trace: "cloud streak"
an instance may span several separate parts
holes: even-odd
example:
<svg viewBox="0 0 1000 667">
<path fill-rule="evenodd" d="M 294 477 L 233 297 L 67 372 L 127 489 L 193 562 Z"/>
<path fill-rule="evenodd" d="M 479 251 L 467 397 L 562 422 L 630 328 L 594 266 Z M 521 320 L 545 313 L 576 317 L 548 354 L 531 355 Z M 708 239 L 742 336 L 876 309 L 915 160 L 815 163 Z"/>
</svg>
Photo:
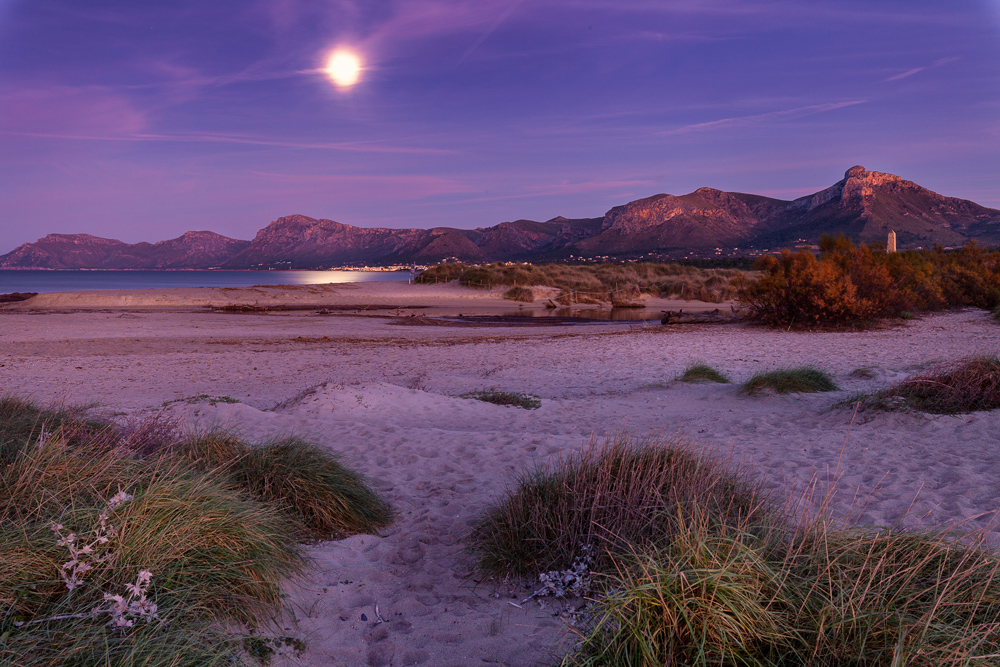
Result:
<svg viewBox="0 0 1000 667">
<path fill-rule="evenodd" d="M 896 81 L 904 79 L 910 77 L 926 70 L 926 67 L 917 67 L 909 70 L 889 77 L 883 80 L 887 82 L 892 81 Z"/>
<path fill-rule="evenodd" d="M 671 136 L 754 125 L 771 121 L 790 120 L 806 117 L 839 109 L 866 103 L 868 100 L 852 100 L 850 101 L 806 106 L 758 114 L 726 118 L 708 122 L 692 124 L 669 130 L 655 133 L 659 136 Z"/>
<path fill-rule="evenodd" d="M 5 130 L 0 130 L 0 135 L 50 139 L 89 141 L 124 142 L 166 142 L 189 143 L 216 143 L 283 148 L 325 150 L 364 153 L 390 153 L 424 155 L 456 155 L 458 151 L 447 149 L 441 149 L 399 146 L 357 142 L 332 143 L 287 141 L 240 136 L 203 134 L 174 135 L 145 133 L 122 135 L 102 135 L 49 132 L 28 132 Z"/>
</svg>

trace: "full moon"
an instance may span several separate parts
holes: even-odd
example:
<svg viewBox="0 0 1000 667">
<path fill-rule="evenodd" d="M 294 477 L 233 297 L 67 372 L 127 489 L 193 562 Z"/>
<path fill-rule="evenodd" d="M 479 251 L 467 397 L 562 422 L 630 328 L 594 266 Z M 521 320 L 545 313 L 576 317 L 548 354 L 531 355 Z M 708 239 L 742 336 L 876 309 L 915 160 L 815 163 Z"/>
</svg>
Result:
<svg viewBox="0 0 1000 667">
<path fill-rule="evenodd" d="M 334 84 L 340 87 L 346 88 L 354 85 L 359 79 L 362 67 L 360 58 L 355 54 L 349 51 L 343 50 L 337 50 L 330 55 L 324 70 Z"/>
</svg>

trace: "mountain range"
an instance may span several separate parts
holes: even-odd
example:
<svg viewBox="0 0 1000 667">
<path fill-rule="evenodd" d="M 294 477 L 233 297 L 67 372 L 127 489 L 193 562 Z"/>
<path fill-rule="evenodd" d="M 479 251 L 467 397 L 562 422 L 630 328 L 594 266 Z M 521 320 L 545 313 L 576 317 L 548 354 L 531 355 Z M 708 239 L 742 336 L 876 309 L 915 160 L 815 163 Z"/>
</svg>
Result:
<svg viewBox="0 0 1000 667">
<path fill-rule="evenodd" d="M 848 170 L 842 180 L 817 193 L 790 201 L 705 188 L 680 196 L 660 194 L 614 207 L 601 217 L 577 219 L 559 217 L 543 222 L 519 220 L 471 230 L 454 228 L 408 229 L 364 228 L 298 215 L 282 217 L 260 230 L 252 241 L 237 240 L 206 231 L 188 232 L 173 240 L 131 244 L 84 234 L 52 234 L 0 256 L 0 268 L 89 269 L 186 269 L 325 268 L 333 266 L 432 263 L 451 258 L 469 262 L 520 260 L 556 260 L 572 256 L 630 258 L 704 252 L 717 248 L 762 249 L 816 242 L 821 234 L 841 234 L 860 242 L 884 242 L 889 231 L 895 231 L 899 248 L 934 245 L 955 246 L 973 240 L 988 245 L 1000 244 L 1000 210 L 983 207 L 971 201 L 945 197 L 900 177 L 855 166 Z"/>
</svg>

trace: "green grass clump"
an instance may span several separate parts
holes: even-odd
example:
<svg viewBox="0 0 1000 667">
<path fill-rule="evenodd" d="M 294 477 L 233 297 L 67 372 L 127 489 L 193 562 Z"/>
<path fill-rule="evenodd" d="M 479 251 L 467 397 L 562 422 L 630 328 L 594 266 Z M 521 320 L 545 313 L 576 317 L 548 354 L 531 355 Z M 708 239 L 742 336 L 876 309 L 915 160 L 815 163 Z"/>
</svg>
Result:
<svg viewBox="0 0 1000 667">
<path fill-rule="evenodd" d="M 358 533 L 373 533 L 391 523 L 394 517 L 392 508 L 373 491 L 361 475 L 345 467 L 334 453 L 298 438 L 288 438 L 260 445 L 251 445 L 226 432 L 212 432 L 191 439 L 178 446 L 178 453 L 194 462 L 200 470 L 219 470 L 238 488 L 264 503 L 273 503 L 288 513 L 308 536 L 315 539 L 326 539 Z"/>
<path fill-rule="evenodd" d="M 690 383 L 703 383 L 707 382 L 728 384 L 731 381 L 723 373 L 708 365 L 703 363 L 696 363 L 688 367 L 680 377 L 678 381 Z"/>
<path fill-rule="evenodd" d="M 656 544 L 669 540 L 684 513 L 692 506 L 708 507 L 719 521 L 767 525 L 774 513 L 759 487 L 739 473 L 731 472 L 709 457 L 699 456 L 678 440 L 638 441 L 623 435 L 611 439 L 602 447 L 594 445 L 547 468 L 541 468 L 522 474 L 500 503 L 487 512 L 471 531 L 468 541 L 481 570 L 497 575 L 537 573 L 567 568 L 586 552 L 594 553 L 596 569 L 612 567 L 611 555 L 629 552 L 635 545 Z"/>
<path fill-rule="evenodd" d="M 851 399 L 850 404 L 860 400 L 862 407 L 892 411 L 910 409 L 937 414 L 954 414 L 978 411 L 994 410 L 1000 408 L 1000 358 L 993 356 L 977 356 L 965 358 L 950 364 L 941 365 L 898 382 L 884 390 Z"/>
<path fill-rule="evenodd" d="M 38 437 L 57 432 L 70 444 L 82 442 L 97 443 L 103 448 L 119 440 L 120 434 L 107 424 L 88 418 L 84 409 L 68 407 L 64 408 L 42 408 L 28 401 L 12 396 L 0 396 L 0 462 L 15 454 L 30 441 L 36 441 Z"/>
<path fill-rule="evenodd" d="M 826 392 L 835 391 L 839 389 L 831 377 L 823 371 L 810 367 L 795 367 L 797 368 L 781 369 L 757 373 L 741 385 L 740 390 L 743 394 L 756 395 L 766 390 L 771 390 L 778 394 Z"/>
<path fill-rule="evenodd" d="M 1000 306 L 999 306 L 993 310 L 992 317 L 998 322 L 1000 322 Z"/>
<path fill-rule="evenodd" d="M 344 469 L 330 452 L 293 438 L 255 447 L 232 436 L 213 435 L 200 440 L 177 438 L 168 420 L 157 418 L 125 428 L 86 419 L 81 410 L 49 410 L 10 397 L 0 400 L 0 612 L 0 666 L 53 667 L 66 665 L 119 667 L 239 664 L 246 648 L 224 630 L 235 623 L 251 626 L 273 617 L 282 608 L 282 583 L 301 572 L 307 562 L 296 537 L 344 535 L 390 521 L 392 512 L 356 473 Z M 122 623 L 112 628 L 108 621 L 117 617 L 108 595 L 136 603 L 139 595 L 152 606 L 117 614 Z"/>
<path fill-rule="evenodd" d="M 1000 557 L 986 546 L 980 533 L 961 540 L 943 530 L 919 532 L 835 527 L 824 521 L 787 531 L 784 540 L 764 539 L 732 527 L 713 528 L 709 515 L 695 516 L 664 548 L 643 550 L 620 560 L 618 570 L 604 581 L 609 593 L 597 602 L 593 624 L 576 651 L 561 662 L 563 666 L 611 667 L 666 665 L 791 667 L 995 665 L 1000 647 Z"/>
<path fill-rule="evenodd" d="M 127 656 L 144 655 L 151 665 L 174 665 L 175 657 L 164 651 L 188 651 L 175 659 L 191 665 L 208 655 L 220 659 L 233 653 L 224 640 L 207 646 L 188 643 L 187 635 L 205 636 L 205 624 L 252 623 L 276 612 L 281 606 L 281 582 L 300 571 L 305 562 L 299 547 L 289 537 L 295 528 L 276 508 L 248 501 L 211 476 L 198 474 L 172 460 L 143 461 L 131 458 L 125 450 L 88 451 L 83 447 L 71 447 L 54 437 L 41 446 L 27 447 L 8 459 L 0 479 L 0 495 L 3 499 L 0 532 L 0 631 L 7 637 L 2 647 L 0 664 L 96 664 L 127 665 Z M 90 617 L 86 613 L 104 604 L 104 594 L 123 595 L 141 570 L 152 572 L 152 598 L 159 608 L 160 619 L 121 630 L 107 627 L 107 617 Z M 93 542 L 94 553 L 77 558 L 89 566 L 72 589 L 59 576 L 74 558 L 53 528 L 54 522 L 86 542 Z M 121 490 L 133 498 L 113 509 L 107 502 Z M 33 656 L 34 662 L 18 662 L 16 656 Z M 162 651 L 147 642 L 163 642 Z M 35 656 L 37 646 L 47 647 Z M 101 540 L 102 525 L 108 527 Z"/>
<path fill-rule="evenodd" d="M 541 405 L 541 401 L 539 396 L 532 394 L 517 392 L 507 392 L 496 390 L 480 390 L 459 395 L 462 398 L 466 398 L 478 400 L 491 403 L 498 405 L 519 407 L 525 409 L 538 409 Z"/>
<path fill-rule="evenodd" d="M 565 667 L 623 667 L 677 665 L 708 667 L 899 667 L 1000 665 L 1000 555 L 989 546 L 986 531 L 963 534 L 933 529 L 918 531 L 850 526 L 815 511 L 798 519 L 762 498 L 756 480 L 668 441 L 640 443 L 622 436 L 569 458 L 551 468 L 525 474 L 472 530 L 471 541 L 480 570 L 493 575 L 536 573 L 563 568 L 578 557 L 580 543 L 595 547 L 594 606 L 579 622 L 581 643 L 561 664 Z"/>
</svg>

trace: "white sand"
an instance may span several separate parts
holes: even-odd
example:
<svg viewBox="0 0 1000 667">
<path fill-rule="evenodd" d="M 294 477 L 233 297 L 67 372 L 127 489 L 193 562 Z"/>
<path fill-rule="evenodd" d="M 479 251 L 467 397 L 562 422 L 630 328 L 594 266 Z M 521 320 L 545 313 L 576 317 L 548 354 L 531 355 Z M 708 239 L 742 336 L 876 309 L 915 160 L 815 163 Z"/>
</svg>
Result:
<svg viewBox="0 0 1000 667">
<path fill-rule="evenodd" d="M 564 622 L 534 602 L 514 607 L 528 592 L 497 587 L 472 578 L 460 538 L 517 469 L 544 463 L 623 427 L 637 435 L 677 433 L 755 467 L 769 486 L 783 493 L 803 488 L 814 475 L 830 480 L 840 470 L 835 511 L 846 512 L 856 494 L 868 499 L 861 518 L 867 523 L 922 522 L 986 521 L 974 517 L 1000 509 L 1000 411 L 945 417 L 904 414 L 865 415 L 851 426 L 852 412 L 830 409 L 851 392 L 882 386 L 933 362 L 1000 350 L 1000 327 L 979 310 L 935 315 L 892 329 L 860 333 L 782 332 L 738 325 L 665 327 L 607 324 L 564 327 L 457 328 L 396 326 L 381 318 L 321 317 L 305 313 L 253 315 L 209 313 L 0 312 L 0 380 L 4 390 L 41 400 L 94 401 L 135 415 L 157 410 L 164 401 L 201 394 L 233 397 L 239 404 L 179 403 L 172 408 L 196 423 L 229 425 L 254 438 L 283 433 L 302 434 L 343 453 L 347 462 L 365 473 L 400 512 L 399 521 L 379 536 L 359 536 L 309 547 L 316 564 L 309 582 L 293 591 L 293 614 L 286 633 L 304 637 L 308 648 L 296 665 L 546 665 L 569 638 Z M 741 398 L 732 386 L 668 384 L 694 360 L 706 361 L 740 382 L 758 370 L 809 363 L 832 373 L 845 391 L 823 395 Z M 530 412 L 455 397 L 459 393 L 488 387 L 541 395 L 542 408 Z M 877 370 L 874 379 L 853 379 L 848 373 L 863 366 Z"/>
</svg>

